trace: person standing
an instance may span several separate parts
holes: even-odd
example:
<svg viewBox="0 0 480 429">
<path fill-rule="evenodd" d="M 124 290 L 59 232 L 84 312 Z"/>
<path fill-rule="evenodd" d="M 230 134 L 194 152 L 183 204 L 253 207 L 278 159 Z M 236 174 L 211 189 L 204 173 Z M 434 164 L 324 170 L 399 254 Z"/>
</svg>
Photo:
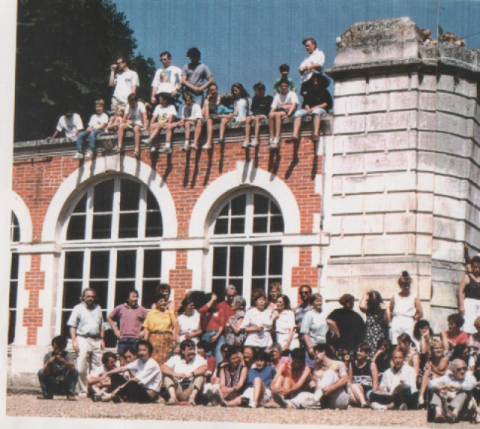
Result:
<svg viewBox="0 0 480 429">
<path fill-rule="evenodd" d="M 111 104 L 111 111 L 115 112 L 118 106 L 125 106 L 127 102 L 128 97 L 131 93 L 135 94 L 140 83 L 139 82 L 138 74 L 134 71 L 129 69 L 128 64 L 128 60 L 122 56 L 118 56 L 116 64 L 111 65 L 111 71 L 109 81 L 109 86 L 115 87 Z"/>
<path fill-rule="evenodd" d="M 323 66 L 325 62 L 325 57 L 324 53 L 317 48 L 317 44 L 315 38 L 305 38 L 302 42 L 308 54 L 306 58 L 302 62 L 299 68 L 299 72 L 301 75 L 302 93 L 303 91 L 303 87 L 306 82 L 310 80 L 312 76 L 316 73 L 321 73 Z"/>
<path fill-rule="evenodd" d="M 204 91 L 213 81 L 213 76 L 208 67 L 204 64 L 200 63 L 201 53 L 197 48 L 193 47 L 187 51 L 187 56 L 191 62 L 185 65 L 182 70 L 181 77 L 185 93 L 189 93 L 192 95 L 193 101 L 201 107 L 203 107 L 204 97 Z"/>
<path fill-rule="evenodd" d="M 199 312 L 201 316 L 201 327 L 203 332 L 202 339 L 208 342 L 211 346 L 211 353 L 215 358 L 217 362 L 222 362 L 222 356 L 220 350 L 221 346 L 225 343 L 225 338 L 224 333 L 226 321 L 223 317 L 223 313 L 220 312 L 218 306 L 218 299 L 215 293 L 212 293 L 210 301 L 199 309 Z"/>
<path fill-rule="evenodd" d="M 383 302 L 383 300 L 379 292 L 371 289 L 362 296 L 359 305 L 360 310 L 366 314 L 366 331 L 365 342 L 371 347 L 370 359 L 373 359 L 377 351 L 379 341 L 388 338 L 388 330 L 391 319 L 389 309 Z"/>
<path fill-rule="evenodd" d="M 471 262 L 472 272 L 464 275 L 461 281 L 459 289 L 459 313 L 465 316 L 465 320 L 464 329 L 466 333 L 473 334 L 477 332 L 474 326 L 474 322 L 477 317 L 480 317 L 480 256 L 477 255 L 472 258 Z"/>
<path fill-rule="evenodd" d="M 133 290 L 128 292 L 127 298 L 125 303 L 117 306 L 108 316 L 107 319 L 115 334 L 118 339 L 117 352 L 119 355 L 123 355 L 129 347 L 135 348 L 136 342 L 142 335 L 142 324 L 146 317 L 149 310 L 138 304 L 139 295 L 137 290 Z"/>
<path fill-rule="evenodd" d="M 70 333 L 72 341 L 72 345 L 77 355 L 77 367 L 79 376 L 80 398 L 87 398 L 87 376 L 89 371 L 93 371 L 101 366 L 102 349 L 105 348 L 104 336 L 105 330 L 103 323 L 102 313 L 100 305 L 96 304 L 96 292 L 93 288 L 88 288 L 83 291 L 81 298 L 81 303 L 74 307 L 67 324 L 70 328 Z"/>
<path fill-rule="evenodd" d="M 222 317 L 226 324 L 231 318 L 235 316 L 235 312 L 232 307 L 233 301 L 237 294 L 236 287 L 232 285 L 228 285 L 225 290 L 225 300 L 217 304 L 218 309 L 220 317 Z M 225 326 L 224 334 L 227 335 L 227 327 Z"/>
<path fill-rule="evenodd" d="M 160 54 L 160 58 L 163 68 L 157 70 L 151 85 L 152 86 L 151 99 L 152 104 L 155 104 L 159 102 L 158 97 L 160 93 L 166 93 L 171 95 L 174 99 L 178 100 L 178 92 L 182 86 L 182 80 L 181 78 L 182 70 L 178 67 L 170 65 L 172 57 L 169 51 L 165 51 Z"/>
</svg>

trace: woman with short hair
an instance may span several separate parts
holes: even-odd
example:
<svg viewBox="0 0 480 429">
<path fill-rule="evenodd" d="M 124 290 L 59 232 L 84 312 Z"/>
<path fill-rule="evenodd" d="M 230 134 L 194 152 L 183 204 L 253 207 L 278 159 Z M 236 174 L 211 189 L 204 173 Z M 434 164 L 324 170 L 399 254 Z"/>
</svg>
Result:
<svg viewBox="0 0 480 429">
<path fill-rule="evenodd" d="M 254 307 L 250 309 L 246 313 L 241 326 L 245 331 L 247 335 L 245 342 L 245 345 L 253 346 L 262 351 L 271 346 L 273 342 L 272 340 L 271 331 L 273 322 L 272 319 L 272 312 L 266 308 L 266 298 L 264 290 L 259 288 L 252 291 L 252 303 Z"/>
<path fill-rule="evenodd" d="M 295 329 L 295 318 L 290 306 L 290 299 L 285 295 L 280 295 L 277 299 L 276 304 L 277 308 L 273 313 L 273 323 L 276 342 L 279 343 L 283 350 L 287 352 L 295 348 L 299 347 L 298 335 Z"/>
<path fill-rule="evenodd" d="M 226 324 L 227 334 L 226 332 L 225 342 L 229 345 L 242 346 L 245 340 L 246 336 L 245 332 L 242 328 L 242 323 L 245 316 L 245 312 L 246 302 L 242 296 L 238 295 L 234 297 L 231 306 L 232 311 L 233 309 L 234 315 L 229 320 Z"/>
</svg>

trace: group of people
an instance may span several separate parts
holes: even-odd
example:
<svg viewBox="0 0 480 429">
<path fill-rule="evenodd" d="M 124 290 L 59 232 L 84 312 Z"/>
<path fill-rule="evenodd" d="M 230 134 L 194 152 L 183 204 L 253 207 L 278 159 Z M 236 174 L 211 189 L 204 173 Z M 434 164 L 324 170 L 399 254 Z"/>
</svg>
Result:
<svg viewBox="0 0 480 429">
<path fill-rule="evenodd" d="M 178 127 L 185 127 L 185 142 L 182 149 L 186 151 L 199 149 L 199 141 L 203 128 L 206 128 L 207 138 L 202 148 L 210 151 L 213 147 L 213 125 L 219 124 L 219 143 L 223 143 L 227 124 L 234 122 L 245 124 L 245 138 L 242 149 L 255 148 L 259 143 L 260 127 L 263 121 L 268 120 L 270 132 L 269 149 L 278 149 L 280 144 L 281 125 L 284 118 L 292 117 L 294 124 L 293 136 L 286 142 L 298 144 L 302 119 L 311 114 L 314 122 L 312 140 L 316 142 L 319 137 L 321 121 L 334 104 L 328 90 L 329 80 L 322 72 L 325 56 L 317 47 L 315 39 L 308 38 L 303 41 L 308 54 L 299 67 L 301 78 L 300 94 L 304 97 L 300 108 L 295 82 L 289 76 L 289 66 L 285 64 L 280 66 L 281 77 L 273 84 L 274 96 L 267 95 L 265 85 L 260 81 L 253 86 L 254 95 L 252 99 L 242 84 L 234 83 L 228 93 L 221 94 L 208 67 L 200 62 L 201 54 L 197 48 L 190 48 L 187 53 L 190 62 L 181 69 L 171 64 L 172 55 L 166 51 L 160 54 L 162 68 L 157 71 L 152 82 L 151 100 L 140 100 L 137 94 L 139 83 L 138 74 L 129 68 L 127 58 L 120 56 L 112 66 L 109 83 L 114 88 L 109 119 L 107 114 L 105 101 L 101 99 L 95 101 L 95 112 L 85 130 L 80 115 L 69 108 L 59 120 L 54 134 L 48 140 L 63 132 L 67 138 L 76 139 L 76 152 L 73 159 L 93 158 L 97 135 L 117 132 L 118 141 L 116 151 L 120 155 L 124 150 L 123 142 L 126 131 L 133 131 L 135 147 L 132 157 L 139 159 L 141 142 L 150 147 L 150 152 L 171 153 L 173 130 Z M 165 133 L 165 144 L 160 150 L 156 139 L 163 129 Z M 181 96 L 184 103 L 181 113 L 177 111 Z M 149 136 L 141 141 L 142 131 L 148 131 Z M 88 139 L 85 153 L 82 147 Z M 254 124 L 254 136 L 250 136 Z"/>
<path fill-rule="evenodd" d="M 94 289 L 84 289 L 81 303 L 74 308 L 68 321 L 76 362 L 66 349 L 67 337 L 55 337 L 39 374 L 42 391 L 41 399 L 51 399 L 58 391 L 74 401 L 77 379 L 81 398 L 90 396 L 93 401 L 134 402 L 164 402 L 168 405 L 180 404 L 261 407 L 346 409 L 350 405 L 377 410 L 414 409 L 428 405 L 431 420 L 437 422 L 476 421 L 480 374 L 480 315 L 472 313 L 480 309 L 471 303 L 474 294 L 480 293 L 480 255 L 469 260 L 471 269 L 461 281 L 459 312 L 448 315 L 448 329 L 436 339 L 428 321 L 424 319 L 420 299 L 411 291 L 412 279 L 406 270 L 398 279 L 400 291 L 394 294 L 387 306 L 378 291 L 369 290 L 359 300 L 359 310 L 365 314 L 365 319 L 354 310 L 354 297 L 347 293 L 339 298 L 340 307 L 327 314 L 323 311 L 323 298 L 306 284 L 299 288 L 299 305 L 293 309 L 288 296 L 283 293 L 279 282 L 271 283 L 267 294 L 261 289 L 253 289 L 250 307 L 232 284 L 224 290 L 225 299 L 220 301 L 216 295 L 191 290 L 176 311 L 171 306 L 169 285 L 162 283 L 157 288 L 154 304 L 150 310 L 138 305 L 139 294 L 134 290 L 129 292 L 125 303 L 116 307 L 107 318 L 118 340 L 119 366 L 115 352 L 103 352 L 105 329 Z"/>
</svg>

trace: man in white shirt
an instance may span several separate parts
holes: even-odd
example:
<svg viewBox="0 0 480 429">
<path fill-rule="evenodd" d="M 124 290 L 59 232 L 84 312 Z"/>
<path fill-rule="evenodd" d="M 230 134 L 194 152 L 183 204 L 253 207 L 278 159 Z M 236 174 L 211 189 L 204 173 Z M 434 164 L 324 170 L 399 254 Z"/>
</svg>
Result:
<svg viewBox="0 0 480 429">
<path fill-rule="evenodd" d="M 181 356 L 172 356 L 161 368 L 165 378 L 164 383 L 169 393 L 170 398 L 166 405 L 177 405 L 179 401 L 188 401 L 189 405 L 195 406 L 198 393 L 202 390 L 205 378 L 204 375 L 207 370 L 207 361 L 195 352 L 195 343 L 191 340 L 183 340 L 180 345 Z"/>
<path fill-rule="evenodd" d="M 299 72 L 301 75 L 301 80 L 302 86 L 306 82 L 312 77 L 314 73 L 321 73 L 323 66 L 325 62 L 325 57 L 324 53 L 317 48 L 317 44 L 314 38 L 305 38 L 302 42 L 306 49 L 308 53 L 307 57 L 303 60 L 299 68 Z"/>
<path fill-rule="evenodd" d="M 124 106 L 127 102 L 128 97 L 131 93 L 135 94 L 138 86 L 139 86 L 139 81 L 138 74 L 134 71 L 128 68 L 127 60 L 125 57 L 119 56 L 116 63 L 111 66 L 111 72 L 109 80 L 109 86 L 115 87 L 113 96 L 112 98 L 111 111 L 115 112 L 118 106 L 122 105 Z"/>
<path fill-rule="evenodd" d="M 428 387 L 433 395 L 430 404 L 435 406 L 435 423 L 443 423 L 447 421 L 450 423 L 455 423 L 467 419 L 470 414 L 469 411 L 475 413 L 475 406 L 471 404 L 472 390 L 477 386 L 477 381 L 473 375 L 468 369 L 466 363 L 460 359 L 455 359 L 450 364 L 450 369 L 444 376 L 430 380 Z"/>
<path fill-rule="evenodd" d="M 137 352 L 138 358 L 132 362 L 124 366 L 116 368 L 111 371 L 105 373 L 101 378 L 106 378 L 114 374 L 123 372 L 127 370 L 132 373 L 133 377 L 124 385 L 118 388 L 113 394 L 112 402 L 116 403 L 125 402 L 147 403 L 157 401 L 162 383 L 162 373 L 158 364 L 151 356 L 153 352 L 153 345 L 147 340 L 139 340 L 137 344 Z"/>
<path fill-rule="evenodd" d="M 58 122 L 56 129 L 54 133 L 51 137 L 46 138 L 47 141 L 56 138 L 57 135 L 63 131 L 65 133 L 65 137 L 72 139 L 76 138 L 80 131 L 84 129 L 82 120 L 79 114 L 73 112 L 72 108 L 65 111 L 65 115 L 61 116 Z"/>
<path fill-rule="evenodd" d="M 163 93 L 171 94 L 173 98 L 177 99 L 178 92 L 182 86 L 182 77 L 181 79 L 182 70 L 178 67 L 171 65 L 171 54 L 167 51 L 165 51 L 160 54 L 160 61 L 162 62 L 163 68 L 156 71 L 152 84 L 151 102 L 154 104 L 158 103 L 158 94 Z"/>
<path fill-rule="evenodd" d="M 415 409 L 418 401 L 418 391 L 416 385 L 416 373 L 414 368 L 404 363 L 405 359 L 404 352 L 398 348 L 394 350 L 392 357 L 393 366 L 384 372 L 378 391 L 370 391 L 367 398 L 371 403 L 373 409 L 383 410 L 392 409 Z"/>
</svg>

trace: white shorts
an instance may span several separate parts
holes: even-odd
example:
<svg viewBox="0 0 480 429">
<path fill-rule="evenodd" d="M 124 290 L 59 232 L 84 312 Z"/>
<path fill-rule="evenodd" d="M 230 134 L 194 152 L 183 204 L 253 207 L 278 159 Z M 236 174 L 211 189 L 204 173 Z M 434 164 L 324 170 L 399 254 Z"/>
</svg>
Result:
<svg viewBox="0 0 480 429">
<path fill-rule="evenodd" d="M 470 334 L 475 334 L 477 331 L 474 326 L 474 322 L 477 317 L 480 317 L 480 300 L 469 298 L 465 298 L 464 301 L 465 314 L 464 316 L 465 322 L 463 328 L 464 331 Z"/>
<path fill-rule="evenodd" d="M 250 407 L 253 403 L 253 393 L 254 389 L 255 388 L 251 387 L 246 389 L 242 395 L 242 397 L 249 399 L 249 405 Z M 265 387 L 265 391 L 263 399 L 260 401 L 259 405 L 263 405 L 271 400 L 272 396 L 270 389 L 266 388 Z"/>
<path fill-rule="evenodd" d="M 391 327 L 391 341 L 393 345 L 397 345 L 397 337 L 403 333 L 407 333 L 413 341 L 414 320 L 412 317 L 398 316 L 394 316 L 392 320 Z"/>
</svg>

